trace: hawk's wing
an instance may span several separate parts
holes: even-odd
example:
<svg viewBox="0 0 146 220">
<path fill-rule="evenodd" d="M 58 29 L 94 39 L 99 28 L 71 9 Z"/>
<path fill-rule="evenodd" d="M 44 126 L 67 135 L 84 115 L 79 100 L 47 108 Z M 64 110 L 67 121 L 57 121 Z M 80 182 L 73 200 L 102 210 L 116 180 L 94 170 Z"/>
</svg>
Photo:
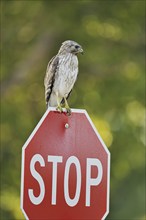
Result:
<svg viewBox="0 0 146 220">
<path fill-rule="evenodd" d="M 58 68 L 59 61 L 59 57 L 58 56 L 54 56 L 50 61 L 48 64 L 45 77 L 44 81 L 45 89 L 45 97 L 46 103 L 47 105 L 50 98 L 50 94 L 51 95 L 55 79 L 55 74 Z"/>
</svg>

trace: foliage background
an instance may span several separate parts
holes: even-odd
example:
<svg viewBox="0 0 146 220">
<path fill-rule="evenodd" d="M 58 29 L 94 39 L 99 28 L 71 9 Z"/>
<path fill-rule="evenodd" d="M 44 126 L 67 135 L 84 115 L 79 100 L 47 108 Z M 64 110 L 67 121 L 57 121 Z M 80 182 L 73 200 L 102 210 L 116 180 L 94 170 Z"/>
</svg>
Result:
<svg viewBox="0 0 146 220">
<path fill-rule="evenodd" d="M 139 220 L 146 219 L 145 208 L 145 180 L 144 113 L 145 109 L 144 102 L 144 88 L 145 84 L 144 67 L 145 57 L 144 59 L 145 35 L 144 29 L 145 7 L 145 1 L 141 0 L 132 0 L 86 1 L 85 0 L 53 1 L 11 0 L 13 1 L 1 1 L 1 28 L 2 32 L 1 49 L 2 49 L 1 58 L 1 134 L 1 219 L 6 220 L 24 219 L 19 207 L 20 187 L 21 150 L 24 143 L 43 114 L 45 109 L 43 79 L 45 74 L 47 64 L 51 57 L 56 54 L 62 41 L 72 39 L 80 43 L 83 47 L 85 52 L 84 56 L 79 56 L 80 71 L 76 85 L 69 102 L 72 107 L 77 108 L 84 108 L 87 110 L 106 144 L 109 148 L 112 157 L 111 168 L 111 178 L 110 213 L 106 219 L 119 220 Z"/>
</svg>

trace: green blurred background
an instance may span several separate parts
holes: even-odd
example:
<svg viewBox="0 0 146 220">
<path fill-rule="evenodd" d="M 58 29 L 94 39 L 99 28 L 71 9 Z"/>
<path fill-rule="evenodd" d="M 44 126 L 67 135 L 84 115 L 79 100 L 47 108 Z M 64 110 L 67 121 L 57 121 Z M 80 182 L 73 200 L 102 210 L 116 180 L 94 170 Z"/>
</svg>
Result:
<svg viewBox="0 0 146 220">
<path fill-rule="evenodd" d="M 54 0 L 46 1 L 25 1 L 21 0 L 15 1 L 1 1 L 2 37 L 1 92 L 2 112 L 1 123 L 1 175 L 1 220 L 20 220 L 24 219 L 20 209 L 20 186 L 21 152 L 24 143 L 44 113 L 46 109 L 44 98 L 44 92 L 43 81 L 48 61 L 52 56 L 56 54 L 61 44 L 65 40 L 72 39 L 81 44 L 84 50 L 84 56 L 79 56 L 80 71 L 76 84 L 69 101 L 70 106 L 74 108 L 82 108 L 87 110 L 107 146 L 111 153 L 111 182 L 110 205 L 110 213 L 107 218 L 111 220 L 142 220 L 146 219 L 145 208 L 145 176 L 144 115 L 145 110 L 144 101 L 144 64 L 145 60 L 144 56 L 145 38 L 144 26 L 145 10 L 145 1 L 141 0 L 105 1 L 90 1 L 78 0 L 58 1 Z"/>
</svg>

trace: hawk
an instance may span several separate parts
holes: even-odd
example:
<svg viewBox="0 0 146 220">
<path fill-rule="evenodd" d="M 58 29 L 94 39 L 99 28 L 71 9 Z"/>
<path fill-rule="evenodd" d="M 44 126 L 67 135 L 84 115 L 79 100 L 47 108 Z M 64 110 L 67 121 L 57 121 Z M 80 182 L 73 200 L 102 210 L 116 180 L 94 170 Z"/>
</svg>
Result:
<svg viewBox="0 0 146 220">
<path fill-rule="evenodd" d="M 59 50 L 57 55 L 52 58 L 48 64 L 44 81 L 45 89 L 45 97 L 47 108 L 50 107 L 54 107 L 61 112 L 63 111 L 62 107 L 65 107 L 66 110 L 69 115 L 71 114 L 71 110 L 68 104 L 67 100 L 69 97 L 72 90 L 78 74 L 78 61 L 77 54 L 81 53 L 82 54 L 83 54 L 83 50 L 81 46 L 77 43 L 76 42 L 71 40 L 68 40 L 63 42 Z"/>
</svg>

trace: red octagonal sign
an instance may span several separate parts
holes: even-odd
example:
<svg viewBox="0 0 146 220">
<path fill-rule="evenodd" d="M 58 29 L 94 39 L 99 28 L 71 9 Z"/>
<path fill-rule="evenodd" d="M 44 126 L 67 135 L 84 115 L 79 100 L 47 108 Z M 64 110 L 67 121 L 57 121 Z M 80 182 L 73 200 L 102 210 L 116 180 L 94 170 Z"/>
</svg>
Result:
<svg viewBox="0 0 146 220">
<path fill-rule="evenodd" d="M 110 162 L 110 153 L 95 128 L 89 116 L 85 110 L 72 110 L 72 115 L 67 117 L 65 113 L 59 113 L 53 108 L 49 108 L 44 115 L 23 147 L 22 152 L 21 194 L 21 208 L 26 218 L 32 220 L 67 220 L 71 219 L 75 220 L 104 220 L 109 211 L 109 196 Z"/>
</svg>

